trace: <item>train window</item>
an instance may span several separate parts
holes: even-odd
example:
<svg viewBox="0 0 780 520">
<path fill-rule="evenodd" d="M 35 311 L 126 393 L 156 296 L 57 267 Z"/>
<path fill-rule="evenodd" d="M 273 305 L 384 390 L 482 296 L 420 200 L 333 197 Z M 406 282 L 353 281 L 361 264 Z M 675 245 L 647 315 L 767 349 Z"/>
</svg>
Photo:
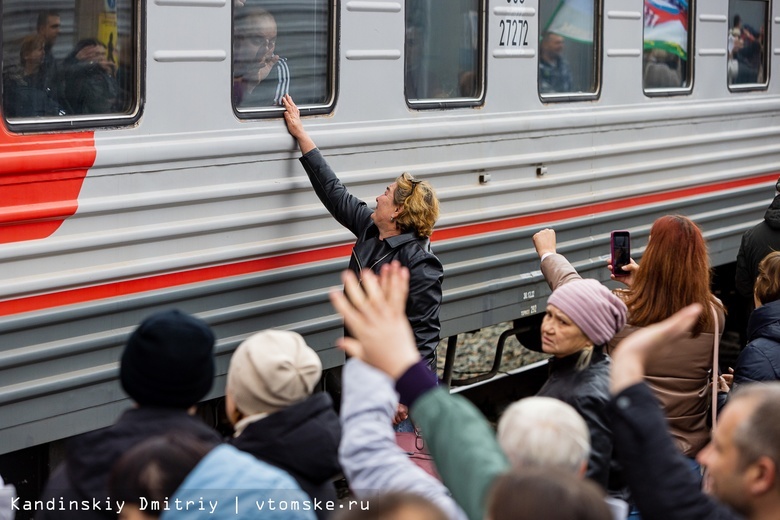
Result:
<svg viewBox="0 0 780 520">
<path fill-rule="evenodd" d="M 768 55 L 767 48 L 769 28 L 769 4 L 767 0 L 729 0 L 729 13 L 730 25 L 727 37 L 727 78 L 729 86 L 733 89 L 764 87 L 768 82 Z"/>
<path fill-rule="evenodd" d="M 243 117 L 260 116 L 282 116 L 281 99 L 288 92 L 305 113 L 328 110 L 334 97 L 333 77 L 334 41 L 332 2 L 321 0 L 291 2 L 287 0 L 249 0 L 235 3 L 233 14 L 233 104 L 238 115 Z"/>
<path fill-rule="evenodd" d="M 405 15 L 406 28 L 405 49 L 405 77 L 404 81 L 405 95 L 409 106 L 419 109 L 449 106 L 472 106 L 480 104 L 484 89 L 483 73 L 484 37 L 483 22 L 484 0 L 407 0 Z"/>
<path fill-rule="evenodd" d="M 688 92 L 691 85 L 691 60 L 689 60 L 689 49 L 692 43 L 689 27 L 694 26 L 688 0 L 644 0 L 643 86 L 646 93 L 650 94 L 658 92 L 668 93 L 669 91 Z"/>
<path fill-rule="evenodd" d="M 579 0 L 575 2 L 566 2 L 560 1 L 539 3 L 540 36 L 538 58 L 538 86 L 540 95 L 544 101 L 554 101 L 556 97 L 569 100 L 573 97 L 591 98 L 597 93 L 598 85 L 597 73 L 598 49 L 597 11 L 598 5 L 597 0 Z"/>
<path fill-rule="evenodd" d="M 3 114 L 10 126 L 27 124 L 46 125 L 51 128 L 94 126 L 96 122 L 116 124 L 118 119 L 128 119 L 138 113 L 138 61 L 137 0 L 114 0 L 103 2 L 82 2 L 75 0 L 42 1 L 38 0 L 2 0 L 3 56 Z"/>
</svg>

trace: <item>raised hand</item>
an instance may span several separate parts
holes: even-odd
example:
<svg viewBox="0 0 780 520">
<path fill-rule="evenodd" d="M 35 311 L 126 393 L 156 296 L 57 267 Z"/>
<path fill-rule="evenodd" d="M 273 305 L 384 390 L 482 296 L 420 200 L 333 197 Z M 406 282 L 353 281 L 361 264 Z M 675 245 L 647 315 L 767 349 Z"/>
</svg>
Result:
<svg viewBox="0 0 780 520">
<path fill-rule="evenodd" d="M 547 253 L 556 253 L 556 234 L 554 230 L 550 228 L 546 228 L 533 235 L 533 243 L 540 258 Z"/>
<path fill-rule="evenodd" d="M 344 292 L 333 290 L 330 294 L 331 302 L 344 319 L 346 327 L 353 336 L 341 338 L 336 344 L 351 356 L 356 357 L 397 379 L 412 365 L 420 360 L 413 333 L 405 312 L 409 280 L 409 270 L 395 261 L 382 267 L 379 278 L 369 270 L 362 271 L 360 280 L 349 270 L 343 271 Z"/>
<path fill-rule="evenodd" d="M 300 116 L 300 111 L 290 95 L 286 94 L 282 99 L 282 104 L 285 108 L 284 118 L 288 131 L 296 140 L 300 149 L 302 154 L 305 154 L 317 147 L 316 145 L 308 135 L 303 126 Z"/>
</svg>

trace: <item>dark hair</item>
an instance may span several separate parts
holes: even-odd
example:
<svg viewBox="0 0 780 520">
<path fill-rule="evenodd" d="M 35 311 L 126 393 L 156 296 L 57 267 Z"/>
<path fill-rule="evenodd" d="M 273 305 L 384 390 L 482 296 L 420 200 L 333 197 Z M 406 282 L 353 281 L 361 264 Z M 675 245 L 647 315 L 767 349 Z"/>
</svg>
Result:
<svg viewBox="0 0 780 520">
<path fill-rule="evenodd" d="M 60 13 L 58 11 L 51 9 L 43 10 L 38 13 L 36 24 L 37 29 L 39 29 L 46 26 L 49 18 L 52 17 L 60 17 Z"/>
<path fill-rule="evenodd" d="M 604 499 L 603 491 L 594 483 L 589 480 L 579 478 L 568 472 L 552 468 L 529 468 L 521 471 L 505 474 L 496 479 L 492 487 L 486 516 L 494 520 L 609 520 L 613 517 Z"/>
<path fill-rule="evenodd" d="M 758 275 L 754 287 L 754 293 L 759 302 L 763 305 L 780 299 L 780 251 L 775 251 L 770 253 L 761 260 L 758 267 Z"/>
<path fill-rule="evenodd" d="M 67 63 L 74 63 L 78 61 L 76 57 L 79 52 L 84 49 L 88 47 L 98 46 L 105 47 L 105 45 L 98 40 L 94 38 L 85 38 L 78 41 L 74 47 L 69 54 L 65 57 L 64 62 Z"/>
<path fill-rule="evenodd" d="M 112 498 L 130 504 L 139 505 L 141 497 L 151 501 L 163 502 L 171 496 L 200 461 L 212 449 L 210 445 L 188 433 L 176 432 L 150 438 L 128 450 L 113 466 L 109 480 L 109 489 Z M 151 511 L 151 513 L 159 515 L 160 511 Z"/>
<path fill-rule="evenodd" d="M 360 501 L 367 507 L 352 507 L 340 514 L 334 516 L 334 520 L 403 520 L 408 517 L 411 509 L 418 514 L 413 518 L 428 520 L 447 520 L 447 516 L 435 505 L 422 496 L 407 492 L 390 492 L 366 499 Z"/>
</svg>

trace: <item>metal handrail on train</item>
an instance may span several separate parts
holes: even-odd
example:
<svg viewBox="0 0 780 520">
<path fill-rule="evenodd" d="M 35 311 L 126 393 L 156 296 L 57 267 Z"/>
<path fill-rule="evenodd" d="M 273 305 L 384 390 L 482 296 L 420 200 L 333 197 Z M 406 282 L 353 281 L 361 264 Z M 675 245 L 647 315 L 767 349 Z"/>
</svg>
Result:
<svg viewBox="0 0 780 520">
<path fill-rule="evenodd" d="M 452 375 L 456 354 L 458 334 L 449 337 L 448 340 L 442 379 L 443 383 L 448 387 L 459 386 L 465 386 L 478 383 L 493 378 L 498 372 L 500 367 L 505 343 L 508 338 L 519 333 L 528 332 L 533 328 L 530 324 L 524 326 L 512 328 L 502 332 L 498 340 L 492 366 L 490 371 L 468 378 L 456 379 L 452 380 Z"/>
</svg>

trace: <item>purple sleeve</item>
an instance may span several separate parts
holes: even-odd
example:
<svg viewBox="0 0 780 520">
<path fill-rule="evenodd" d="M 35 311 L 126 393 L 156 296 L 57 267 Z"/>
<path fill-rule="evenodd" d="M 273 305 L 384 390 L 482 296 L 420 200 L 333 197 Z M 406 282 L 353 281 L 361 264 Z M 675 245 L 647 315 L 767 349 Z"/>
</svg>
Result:
<svg viewBox="0 0 780 520">
<path fill-rule="evenodd" d="M 421 360 L 410 367 L 396 382 L 396 389 L 399 394 L 401 403 L 410 408 L 418 398 L 430 390 L 436 388 L 438 384 L 438 380 L 435 374 L 428 368 L 425 360 Z"/>
</svg>

